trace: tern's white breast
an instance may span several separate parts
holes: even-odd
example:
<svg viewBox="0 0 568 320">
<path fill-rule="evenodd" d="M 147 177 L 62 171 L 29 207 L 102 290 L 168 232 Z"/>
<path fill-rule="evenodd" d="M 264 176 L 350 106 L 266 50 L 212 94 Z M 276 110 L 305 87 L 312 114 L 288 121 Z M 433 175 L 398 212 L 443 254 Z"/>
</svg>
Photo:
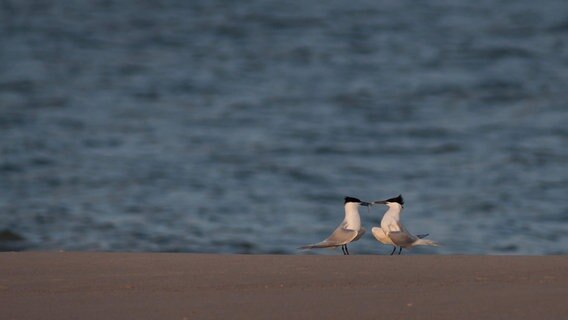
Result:
<svg viewBox="0 0 568 320">
<path fill-rule="evenodd" d="M 402 210 L 402 206 L 398 204 L 394 203 L 395 204 L 388 203 L 389 208 L 382 218 L 381 223 L 381 229 L 386 232 L 397 231 L 401 231 L 399 227 L 400 218 L 400 214 Z"/>
</svg>

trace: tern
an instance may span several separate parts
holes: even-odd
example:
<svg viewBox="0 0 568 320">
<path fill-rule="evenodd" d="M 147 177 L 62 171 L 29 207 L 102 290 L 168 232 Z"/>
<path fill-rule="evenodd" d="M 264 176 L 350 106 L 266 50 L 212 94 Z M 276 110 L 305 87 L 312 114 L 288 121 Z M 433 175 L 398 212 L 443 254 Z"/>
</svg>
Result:
<svg viewBox="0 0 568 320">
<path fill-rule="evenodd" d="M 375 238 L 381 243 L 394 246 L 393 250 L 391 253 L 392 256 L 399 246 L 399 256 L 401 253 L 403 248 L 408 248 L 419 245 L 438 246 L 436 242 L 424 239 L 429 234 L 412 235 L 400 221 L 400 215 L 403 209 L 404 201 L 401 195 L 385 200 L 371 202 L 374 204 L 386 204 L 389 208 L 385 213 L 381 221 L 380 227 L 373 227 L 371 231 Z"/>
<path fill-rule="evenodd" d="M 321 242 L 300 247 L 300 249 L 330 248 L 333 247 L 341 247 L 344 255 L 349 255 L 349 253 L 347 245 L 352 242 L 359 240 L 366 231 L 361 225 L 361 220 L 358 209 L 360 205 L 369 207 L 372 203 L 364 202 L 354 197 L 345 197 L 344 201 L 345 217 L 341 224 L 336 228 L 330 236 Z"/>
</svg>

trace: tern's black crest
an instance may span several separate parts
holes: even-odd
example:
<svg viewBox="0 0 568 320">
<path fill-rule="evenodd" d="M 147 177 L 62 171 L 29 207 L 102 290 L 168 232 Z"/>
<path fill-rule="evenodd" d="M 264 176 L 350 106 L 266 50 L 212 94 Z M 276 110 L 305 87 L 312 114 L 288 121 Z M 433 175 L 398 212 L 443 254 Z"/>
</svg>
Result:
<svg viewBox="0 0 568 320">
<path fill-rule="evenodd" d="M 404 201 L 401 195 L 397 195 L 399 196 L 389 199 L 387 199 L 386 202 L 395 202 L 400 204 L 401 205 L 405 204 L 404 203 Z"/>
<path fill-rule="evenodd" d="M 353 197 L 346 196 L 344 199 L 345 200 L 344 203 L 345 204 L 349 202 L 359 203 L 362 201 L 358 199 Z"/>
</svg>

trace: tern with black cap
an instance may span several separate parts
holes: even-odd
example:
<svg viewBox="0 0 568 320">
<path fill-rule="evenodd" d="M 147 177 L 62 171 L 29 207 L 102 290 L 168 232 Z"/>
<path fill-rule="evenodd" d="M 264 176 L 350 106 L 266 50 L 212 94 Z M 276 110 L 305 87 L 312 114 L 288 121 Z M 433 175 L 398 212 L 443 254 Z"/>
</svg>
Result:
<svg viewBox="0 0 568 320">
<path fill-rule="evenodd" d="M 373 205 L 378 204 L 386 204 L 389 208 L 385 213 L 381 221 L 380 227 L 373 227 L 371 231 L 375 238 L 380 242 L 384 244 L 393 245 L 394 248 L 390 255 L 393 255 L 397 247 L 400 248 L 398 254 L 400 255 L 403 248 L 408 248 L 419 245 L 438 246 L 436 242 L 429 240 L 423 238 L 429 234 L 414 235 L 409 232 L 399 219 L 404 206 L 404 201 L 401 195 L 390 199 L 372 202 Z"/>
<path fill-rule="evenodd" d="M 321 242 L 300 247 L 300 249 L 309 249 L 324 248 L 341 247 L 344 255 L 349 255 L 349 253 L 347 245 L 352 242 L 359 240 L 366 231 L 361 225 L 361 219 L 358 210 L 359 206 L 370 206 L 371 204 L 352 197 L 344 197 L 344 203 L 345 215 L 344 219 L 339 226 L 335 229 L 331 235 Z"/>
</svg>

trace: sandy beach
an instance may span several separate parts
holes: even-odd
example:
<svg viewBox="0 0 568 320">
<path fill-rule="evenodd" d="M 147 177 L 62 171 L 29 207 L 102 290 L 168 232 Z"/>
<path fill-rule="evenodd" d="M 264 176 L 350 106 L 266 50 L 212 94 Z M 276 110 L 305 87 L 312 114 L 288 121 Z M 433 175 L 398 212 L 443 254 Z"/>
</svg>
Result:
<svg viewBox="0 0 568 320">
<path fill-rule="evenodd" d="M 25 252 L 27 253 L 0 253 L 0 319 L 347 319 L 562 319 L 568 317 L 568 256 L 297 256 L 142 253 L 85 253 Z"/>
</svg>

